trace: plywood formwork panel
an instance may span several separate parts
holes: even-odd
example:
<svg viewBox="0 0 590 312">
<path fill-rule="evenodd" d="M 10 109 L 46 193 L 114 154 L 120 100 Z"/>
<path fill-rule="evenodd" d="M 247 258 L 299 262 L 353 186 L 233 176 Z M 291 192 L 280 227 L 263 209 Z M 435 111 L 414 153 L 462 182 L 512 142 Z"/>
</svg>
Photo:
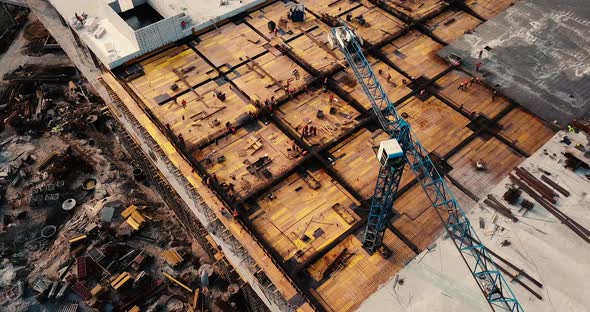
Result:
<svg viewBox="0 0 590 312">
<path fill-rule="evenodd" d="M 345 263 L 317 288 L 312 292 L 329 311 L 353 311 L 370 295 L 374 292 L 384 283 L 394 277 L 416 254 L 390 231 L 386 229 L 382 243 L 392 250 L 392 256 L 386 259 L 378 253 L 370 255 L 363 249 L 361 241 L 354 235 L 349 236 L 325 256 L 311 266 L 310 273 L 313 277 L 315 271 L 323 271 L 338 253 L 345 248 L 352 254 Z"/>
<path fill-rule="evenodd" d="M 424 76 L 428 78 L 432 78 L 446 69 L 449 65 L 441 58 L 436 54 L 443 46 L 439 44 L 427 36 L 415 30 L 413 30 L 403 36 L 386 45 L 381 49 L 389 60 L 411 76 L 416 77 Z"/>
<path fill-rule="evenodd" d="M 386 64 L 369 57 L 368 60 L 371 64 L 372 68 L 381 84 L 384 90 L 387 94 L 389 98 L 393 103 L 410 93 L 412 90 L 403 83 L 405 79 L 407 84 L 410 80 Z M 332 77 L 339 83 L 340 87 L 359 103 L 368 110 L 372 110 L 372 106 L 367 96 L 364 92 L 360 84 L 356 83 L 353 88 L 342 83 L 346 75 L 354 77 L 353 73 L 349 68 L 345 71 L 342 71 Z"/>
<path fill-rule="evenodd" d="M 344 179 L 349 184 L 366 200 L 370 199 L 373 196 L 379 170 L 379 163 L 375 155 L 374 148 L 378 147 L 381 141 L 388 140 L 389 136 L 382 130 L 372 132 L 366 129 L 362 129 L 339 144 L 330 150 L 330 154 L 334 160 L 333 167 Z M 400 184 L 400 189 L 415 178 L 414 174 L 406 166 Z"/>
<path fill-rule="evenodd" d="M 239 67 L 235 71 L 238 76 L 232 80 L 240 90 L 244 92 L 252 101 L 258 100 L 262 102 L 269 100 L 273 97 L 278 98 L 286 94 L 287 82 L 290 90 L 297 90 L 305 86 L 309 74 L 302 68 L 285 55 L 277 56 L 267 53 Z M 299 79 L 295 78 L 292 73 L 295 68 L 299 73 Z"/>
<path fill-rule="evenodd" d="M 326 72 L 338 67 L 343 67 L 346 63 L 344 56 L 339 50 L 338 48 L 331 48 L 328 43 L 327 36 L 331 30 L 326 26 L 325 26 L 315 28 L 307 33 L 308 35 L 300 36 L 288 43 L 294 53 L 315 69 L 322 72 Z M 318 42 L 322 45 L 319 45 L 315 42 Z"/>
<path fill-rule="evenodd" d="M 218 28 L 219 30 L 214 30 L 204 34 L 199 37 L 200 41 L 196 47 L 199 52 L 200 52 L 217 67 L 224 65 L 233 67 L 240 63 L 261 53 L 267 50 L 262 46 L 268 42 L 248 26 L 244 23 L 237 24 L 229 23 Z"/>
<path fill-rule="evenodd" d="M 371 44 L 375 44 L 390 36 L 397 34 L 406 26 L 402 21 L 398 19 L 372 4 L 364 3 L 363 6 L 356 8 L 345 15 L 351 15 L 352 19 L 348 23 L 365 41 Z M 368 25 L 362 25 L 355 19 L 362 15 L 367 24 Z M 342 16 L 343 19 L 346 19 L 346 16 Z"/>
<path fill-rule="evenodd" d="M 537 117 L 519 107 L 510 111 L 507 115 L 500 119 L 499 123 L 502 127 L 501 134 L 505 136 L 517 146 L 526 152 L 532 154 L 552 137 L 556 132 L 546 123 Z"/>
<path fill-rule="evenodd" d="M 494 117 L 511 104 L 503 96 L 493 96 L 493 90 L 482 83 L 471 82 L 471 76 L 457 70 L 453 70 L 435 82 L 443 88 L 439 93 L 444 97 L 458 106 L 463 108 L 467 113 L 483 114 L 490 118 Z M 466 89 L 459 89 L 460 84 L 469 80 L 469 83 Z"/>
<path fill-rule="evenodd" d="M 494 137 L 486 141 L 480 138 L 477 138 L 463 148 L 456 154 L 449 158 L 448 163 L 454 169 L 449 173 L 452 177 L 467 189 L 480 198 L 484 196 L 512 170 L 516 166 L 518 166 L 525 158 L 518 154 L 505 144 Z M 487 170 L 483 171 L 477 170 L 475 166 L 475 161 L 479 161 L 485 164 Z"/>
<path fill-rule="evenodd" d="M 323 169 L 311 171 L 306 171 L 304 175 L 296 173 L 287 178 L 272 189 L 273 198 L 269 199 L 267 195 L 256 200 L 260 208 L 249 217 L 257 232 L 280 254 L 284 261 L 291 259 L 300 263 L 306 261 L 318 251 L 324 248 L 360 220 L 354 211 L 360 204 L 328 175 Z M 319 183 L 319 188 L 313 189 L 310 178 Z"/>
<path fill-rule="evenodd" d="M 414 97 L 401 104 L 398 110 L 400 114 L 404 113 L 408 114 L 407 120 L 410 124 L 421 143 L 430 152 L 436 152 L 438 155 L 443 156 L 472 134 L 472 131 L 466 127 L 471 121 L 436 98 L 431 96 L 426 102 Z"/>
<path fill-rule="evenodd" d="M 503 12 L 509 7 L 518 2 L 518 0 L 466 0 L 466 4 L 475 12 L 484 18 L 489 20 L 493 18 L 499 14 Z"/>
<path fill-rule="evenodd" d="M 454 10 L 449 10 L 430 20 L 426 23 L 432 30 L 434 35 L 438 36 L 439 38 L 448 43 L 452 42 L 475 28 L 483 22 L 466 12 L 452 9 Z"/>
<path fill-rule="evenodd" d="M 432 13 L 441 9 L 447 5 L 445 1 L 441 0 L 414 0 L 410 1 L 402 0 L 386 0 L 385 2 L 391 7 L 401 12 L 410 16 L 415 19 L 420 19 Z"/>
<path fill-rule="evenodd" d="M 317 128 L 317 135 L 312 135 L 302 136 L 305 141 L 311 145 L 325 145 L 339 138 L 358 123 L 356 119 L 360 114 L 336 95 L 330 92 L 324 92 L 320 89 L 312 92 L 302 94 L 277 109 L 277 116 L 285 121 L 293 131 L 301 135 L 305 126 L 313 126 Z M 320 118 L 317 117 L 319 110 L 324 116 Z M 335 109 L 335 114 L 330 113 L 331 108 Z"/>
<path fill-rule="evenodd" d="M 289 150 L 294 143 L 273 124 L 265 125 L 260 122 L 254 122 L 240 129 L 234 134 L 228 135 L 214 144 L 192 154 L 198 161 L 202 162 L 209 174 L 215 174 L 220 183 L 235 184 L 234 194 L 238 199 L 271 180 L 260 172 L 265 168 L 274 176 L 281 174 L 295 165 L 293 159 L 297 156 Z M 256 173 L 250 173 L 247 167 L 248 163 L 254 163 L 264 156 L 268 156 L 272 161 Z M 222 155 L 224 159 L 220 163 L 218 160 Z M 259 145 L 255 145 L 256 141 Z"/>
</svg>

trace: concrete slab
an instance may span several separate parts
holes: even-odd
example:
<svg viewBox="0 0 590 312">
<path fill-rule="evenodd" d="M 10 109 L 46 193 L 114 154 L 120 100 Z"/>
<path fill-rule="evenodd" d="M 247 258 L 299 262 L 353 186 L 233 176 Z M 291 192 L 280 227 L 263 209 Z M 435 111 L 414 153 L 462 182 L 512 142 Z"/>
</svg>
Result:
<svg viewBox="0 0 590 312">
<path fill-rule="evenodd" d="M 463 58 L 462 63 L 468 70 L 473 70 L 478 62 L 482 62 L 480 74 L 485 82 L 549 122 L 556 120 L 563 126 L 573 118 L 582 116 L 590 110 L 590 24 L 590 8 L 585 0 L 533 0 L 516 4 L 500 15 L 478 27 L 475 32 L 468 34 L 441 50 L 438 54 L 442 57 L 447 57 L 453 53 Z M 483 58 L 479 60 L 479 53 L 483 49 Z M 489 51 L 484 48 L 491 47 Z"/>
</svg>

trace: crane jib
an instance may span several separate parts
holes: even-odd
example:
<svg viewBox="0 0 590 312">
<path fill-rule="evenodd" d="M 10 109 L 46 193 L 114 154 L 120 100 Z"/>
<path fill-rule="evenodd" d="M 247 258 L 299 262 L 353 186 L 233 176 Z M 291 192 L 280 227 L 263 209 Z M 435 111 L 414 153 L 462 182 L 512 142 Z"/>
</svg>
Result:
<svg viewBox="0 0 590 312">
<path fill-rule="evenodd" d="M 375 190 L 371 203 L 363 240 L 363 246 L 368 252 L 373 253 L 381 248 L 384 231 L 392 213 L 393 203 L 397 193 L 404 167 L 407 167 L 413 171 L 456 247 L 489 305 L 493 311 L 505 311 L 520 312 L 524 310 L 485 247 L 481 242 L 468 219 L 431 159 L 427 150 L 420 144 L 407 121 L 400 116 L 381 85 L 362 51 L 362 39 L 343 22 L 343 26 L 333 28 L 328 39 L 330 43 L 341 50 L 363 90 L 370 102 L 379 123 L 392 140 L 395 139 L 403 151 L 403 163 L 383 161 L 379 169 Z"/>
</svg>

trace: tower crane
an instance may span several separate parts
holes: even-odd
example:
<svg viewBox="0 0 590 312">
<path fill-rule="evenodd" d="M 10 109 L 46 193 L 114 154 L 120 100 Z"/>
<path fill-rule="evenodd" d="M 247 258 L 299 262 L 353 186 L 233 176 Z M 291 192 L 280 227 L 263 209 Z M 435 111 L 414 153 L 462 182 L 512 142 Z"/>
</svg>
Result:
<svg viewBox="0 0 590 312">
<path fill-rule="evenodd" d="M 374 194 L 372 200 L 363 239 L 363 247 L 370 253 L 383 250 L 382 241 L 386 225 L 392 215 L 394 201 L 396 197 L 405 165 L 413 171 L 451 238 L 486 300 L 492 311 L 503 311 L 520 312 L 524 311 L 511 289 L 474 230 L 470 222 L 441 175 L 428 155 L 428 151 L 421 145 L 408 122 L 400 116 L 381 85 L 362 51 L 362 39 L 342 21 L 342 26 L 332 28 L 328 38 L 329 42 L 340 49 L 369 100 L 379 123 L 391 139 L 381 142 L 376 156 L 380 163 L 380 167 Z"/>
</svg>

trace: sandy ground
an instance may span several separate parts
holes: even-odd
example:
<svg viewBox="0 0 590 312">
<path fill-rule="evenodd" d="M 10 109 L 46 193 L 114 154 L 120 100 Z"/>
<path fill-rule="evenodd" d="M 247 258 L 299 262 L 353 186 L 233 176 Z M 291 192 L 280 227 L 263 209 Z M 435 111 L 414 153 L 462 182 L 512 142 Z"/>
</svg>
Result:
<svg viewBox="0 0 590 312">
<path fill-rule="evenodd" d="M 538 299 L 520 285 L 510 281 L 510 286 L 526 311 L 590 311 L 590 297 L 587 292 L 590 287 L 590 250 L 589 245 L 527 195 L 522 195 L 537 204 L 523 217 L 516 207 L 504 202 L 520 220 L 516 224 L 497 214 L 481 202 L 469 211 L 468 216 L 485 245 L 544 284 L 543 288 L 531 287 L 542 296 L 543 300 Z M 397 285 L 394 278 L 361 305 L 358 311 L 411 311 L 415 312 L 454 311 L 486 311 L 490 310 L 451 240 L 441 237 L 430 248 L 419 255 L 398 274 Z M 590 172 L 573 172 L 563 167 L 563 152 L 566 145 L 559 143 L 565 134 L 575 143 L 587 144 L 588 140 L 583 133 L 574 134 L 559 132 L 544 146 L 521 165 L 538 178 L 542 175 L 538 168 L 551 172 L 554 180 L 573 194 L 567 198 L 561 196 L 555 206 L 583 226 L 590 228 L 590 182 L 584 175 Z M 510 182 L 507 177 L 490 192 L 500 199 L 506 190 L 506 185 Z M 480 217 L 485 220 L 486 228 L 480 229 L 478 225 Z M 512 244 L 503 248 L 499 243 L 508 239 Z M 493 231 L 493 218 L 497 218 L 495 223 L 499 230 Z M 403 279 L 403 286 L 398 282 Z"/>
</svg>

